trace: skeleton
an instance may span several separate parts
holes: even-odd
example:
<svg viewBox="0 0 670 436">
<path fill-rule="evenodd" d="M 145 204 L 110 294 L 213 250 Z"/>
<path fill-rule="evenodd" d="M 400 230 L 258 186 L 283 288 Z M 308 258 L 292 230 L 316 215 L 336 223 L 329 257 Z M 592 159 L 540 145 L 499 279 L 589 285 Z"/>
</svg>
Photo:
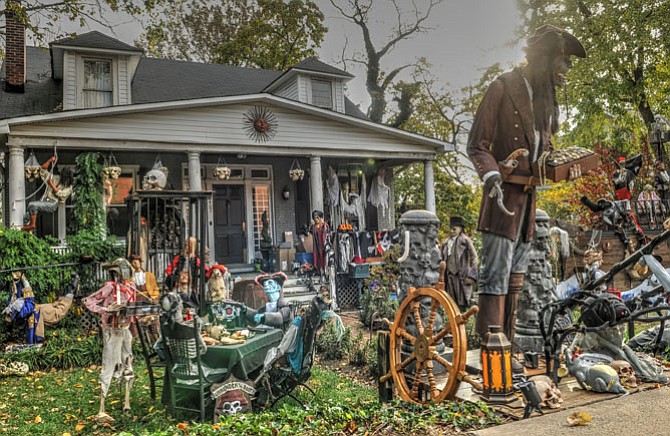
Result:
<svg viewBox="0 0 670 436">
<path fill-rule="evenodd" d="M 545 375 L 541 375 L 530 378 L 535 384 L 538 392 L 542 398 L 541 406 L 553 409 L 560 408 L 563 401 L 563 395 L 551 378 Z"/>
<path fill-rule="evenodd" d="M 637 379 L 634 371 L 630 363 L 626 361 L 622 360 L 615 360 L 609 364 L 613 369 L 617 371 L 621 384 L 629 388 L 633 388 L 637 387 Z"/>
</svg>

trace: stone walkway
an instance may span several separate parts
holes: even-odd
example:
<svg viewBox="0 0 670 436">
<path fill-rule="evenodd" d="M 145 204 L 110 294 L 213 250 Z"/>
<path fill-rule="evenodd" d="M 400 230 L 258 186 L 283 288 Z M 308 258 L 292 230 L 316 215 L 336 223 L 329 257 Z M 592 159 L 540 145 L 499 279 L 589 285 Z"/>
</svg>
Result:
<svg viewBox="0 0 670 436">
<path fill-rule="evenodd" d="M 633 436 L 637 435 L 654 436 L 661 436 L 670 435 L 670 414 L 667 409 L 670 402 L 670 387 L 664 386 L 660 388 L 649 390 L 562 411 L 544 415 L 535 414 L 530 419 L 522 420 L 478 431 L 467 433 L 471 436 L 516 436 L 555 435 L 568 436 L 572 435 L 587 436 L 616 435 Z M 567 417 L 576 412 L 586 412 L 591 415 L 592 421 L 584 426 L 569 427 Z"/>
</svg>

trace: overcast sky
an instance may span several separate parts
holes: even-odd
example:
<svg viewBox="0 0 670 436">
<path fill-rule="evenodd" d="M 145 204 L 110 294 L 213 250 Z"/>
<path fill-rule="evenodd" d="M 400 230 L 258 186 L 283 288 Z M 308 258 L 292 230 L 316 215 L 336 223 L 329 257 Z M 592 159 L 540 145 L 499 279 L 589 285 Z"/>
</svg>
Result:
<svg viewBox="0 0 670 436">
<path fill-rule="evenodd" d="M 513 37 L 514 26 L 518 21 L 514 0 L 444 0 L 434 9 L 428 24 L 431 30 L 404 41 L 391 53 L 383 66 L 387 69 L 411 62 L 420 57 L 426 57 L 434 67 L 432 71 L 443 84 L 448 83 L 457 88 L 476 82 L 480 74 L 479 70 L 499 61 L 505 67 L 524 58 L 519 47 L 509 48 L 504 45 Z M 327 63 L 336 64 L 340 59 L 345 40 L 344 35 L 348 35 L 350 49 L 362 46 L 360 29 L 343 20 L 328 0 L 315 0 L 324 13 L 326 25 L 329 29 L 319 53 L 320 59 Z M 385 0 L 375 0 L 372 13 L 377 20 L 371 27 L 378 48 L 387 40 L 388 28 L 395 22 L 396 14 Z M 127 17 L 110 15 L 108 20 L 119 24 L 115 31 L 117 38 L 131 44 L 142 31 L 142 23 Z M 363 70 L 354 64 L 349 64 L 349 71 L 356 76 L 348 85 L 348 97 L 365 109 L 369 103 L 363 80 Z M 92 25 L 82 29 L 73 24 L 66 24 L 63 29 L 81 33 L 94 29 L 109 33 L 107 29 Z M 408 4 L 410 0 L 401 0 L 400 4 Z M 420 5 L 427 0 L 415 0 Z"/>
</svg>

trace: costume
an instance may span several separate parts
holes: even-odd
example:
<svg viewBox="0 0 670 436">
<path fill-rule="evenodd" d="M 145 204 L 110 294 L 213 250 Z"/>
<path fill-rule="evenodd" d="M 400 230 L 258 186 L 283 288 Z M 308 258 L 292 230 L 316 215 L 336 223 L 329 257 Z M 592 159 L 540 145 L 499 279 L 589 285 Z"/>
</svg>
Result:
<svg viewBox="0 0 670 436">
<path fill-rule="evenodd" d="M 26 342 L 29 344 L 40 342 L 45 338 L 44 325 L 54 325 L 60 321 L 68 312 L 72 304 L 73 298 L 73 293 L 69 293 L 52 303 L 36 304 L 33 291 L 28 281 L 22 274 L 20 277 L 12 281 L 10 294 L 8 299 L 7 306 L 3 313 L 7 315 L 6 321 L 13 322 L 20 320 L 25 320 L 27 324 L 26 329 Z"/>
<path fill-rule="evenodd" d="M 266 295 L 267 299 L 266 305 L 256 310 L 249 308 L 245 308 L 245 315 L 248 320 L 257 324 L 261 324 L 276 328 L 280 328 L 285 331 L 287 330 L 294 318 L 289 302 L 285 298 L 281 297 L 281 289 L 287 277 L 283 272 L 272 274 L 268 274 L 257 277 L 255 281 L 262 286 Z"/>
<path fill-rule="evenodd" d="M 323 273 L 327 266 L 325 257 L 327 237 L 330 230 L 329 226 L 323 218 L 323 212 L 316 210 L 312 212 L 314 223 L 311 228 L 311 232 L 313 236 L 313 250 L 314 266 L 316 271 Z"/>
<path fill-rule="evenodd" d="M 476 113 L 467 146 L 467 152 L 478 174 L 485 183 L 477 229 L 483 233 L 479 280 L 480 308 L 476 330 L 482 336 L 487 334 L 489 325 L 501 324 L 506 335 L 513 341 L 517 296 L 523 285 L 534 228 L 536 195 L 535 186 L 539 185 L 539 174 L 534 173 L 533 166 L 545 153 L 552 150 L 551 136 L 558 128 L 558 107 L 555 94 L 555 86 L 570 67 L 569 55 L 586 57 L 585 49 L 576 38 L 563 30 L 545 24 L 528 40 L 527 55 L 528 65 L 500 75 L 489 87 Z M 488 194 L 502 187 L 504 207 L 514 215 L 505 214 L 498 205 L 499 197 L 493 198 Z"/>
<path fill-rule="evenodd" d="M 160 294 L 160 290 L 155 275 L 149 271 L 145 271 L 142 265 L 142 258 L 138 255 L 130 255 L 131 266 L 133 267 L 133 274 L 132 279 L 137 290 L 146 294 L 154 301 L 158 301 Z"/>
<path fill-rule="evenodd" d="M 461 217 L 452 217 L 451 222 L 452 233 L 450 237 L 445 240 L 442 246 L 442 258 L 446 263 L 445 278 L 445 284 L 447 292 L 454 300 L 462 310 L 468 307 L 472 296 L 472 284 L 468 282 L 468 273 L 478 265 L 478 256 L 472 241 L 462 230 L 463 226 Z"/>
<path fill-rule="evenodd" d="M 100 314 L 102 321 L 103 346 L 102 365 L 100 378 L 101 390 L 101 398 L 100 411 L 97 417 L 101 420 L 113 420 L 105 411 L 105 401 L 112 378 L 124 378 L 126 385 L 126 394 L 124 404 L 124 410 L 129 410 L 129 392 L 134 379 L 132 347 L 132 337 L 129 326 L 134 322 L 134 318 L 121 315 L 119 311 L 121 307 L 136 301 L 136 290 L 132 281 L 123 279 L 130 275 L 130 265 L 128 265 L 127 271 L 124 275 L 119 271 L 113 280 L 106 281 L 103 286 L 95 292 L 84 299 L 83 303 L 91 312 Z M 122 270 L 114 262 L 111 266 L 107 265 L 111 272 Z"/>
</svg>

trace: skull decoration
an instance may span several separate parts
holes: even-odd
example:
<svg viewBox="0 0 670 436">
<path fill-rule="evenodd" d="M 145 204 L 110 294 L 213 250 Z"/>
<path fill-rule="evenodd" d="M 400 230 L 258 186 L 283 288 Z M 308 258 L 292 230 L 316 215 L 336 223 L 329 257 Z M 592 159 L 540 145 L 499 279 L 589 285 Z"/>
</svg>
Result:
<svg viewBox="0 0 670 436">
<path fill-rule="evenodd" d="M 108 177 L 111 179 L 117 179 L 121 175 L 122 171 L 121 167 L 117 166 L 106 166 L 105 168 L 104 166 L 102 171 L 104 176 Z"/>
<path fill-rule="evenodd" d="M 142 190 L 162 190 L 166 187 L 167 179 L 166 174 L 162 171 L 158 169 L 153 169 L 148 171 L 144 177 L 142 183 Z"/>
<path fill-rule="evenodd" d="M 545 375 L 541 375 L 530 378 L 535 384 L 538 392 L 542 399 L 541 406 L 554 409 L 556 408 L 560 408 L 563 401 L 563 395 L 551 378 Z"/>
<path fill-rule="evenodd" d="M 216 166 L 213 174 L 216 179 L 221 180 L 228 180 L 231 174 L 231 170 L 229 167 L 225 166 Z"/>
<path fill-rule="evenodd" d="M 242 410 L 241 401 L 233 401 L 231 402 L 227 402 L 223 404 L 222 410 L 224 414 L 231 415 L 235 415 Z"/>
<path fill-rule="evenodd" d="M 621 384 L 629 388 L 633 388 L 637 387 L 637 380 L 633 369 L 630 363 L 624 360 L 615 360 L 609 364 L 612 368 L 616 370 L 620 380 Z"/>
</svg>

